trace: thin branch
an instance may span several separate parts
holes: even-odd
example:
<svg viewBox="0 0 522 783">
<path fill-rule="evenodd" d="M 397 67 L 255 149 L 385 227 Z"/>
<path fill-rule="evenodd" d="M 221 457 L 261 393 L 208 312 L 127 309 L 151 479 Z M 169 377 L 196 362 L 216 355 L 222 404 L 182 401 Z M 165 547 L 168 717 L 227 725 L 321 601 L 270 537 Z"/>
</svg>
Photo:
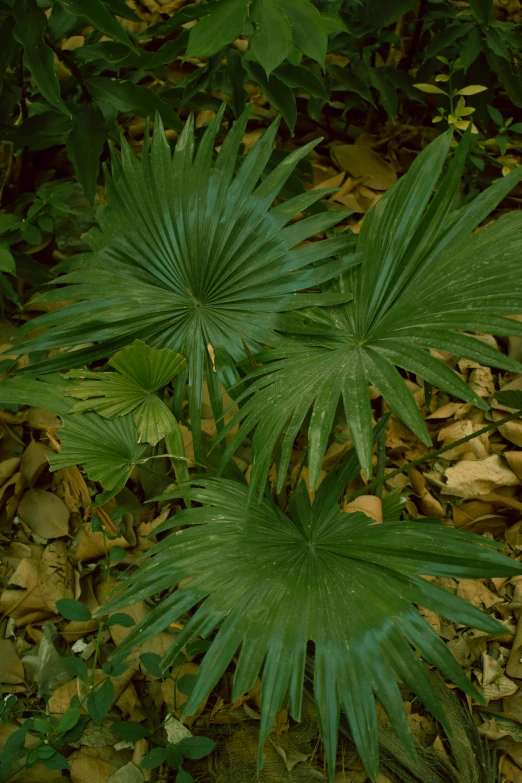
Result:
<svg viewBox="0 0 522 783">
<path fill-rule="evenodd" d="M 522 410 L 519 410 L 514 413 L 508 415 L 497 421 L 485 426 L 479 430 L 439 449 L 429 453 L 422 457 L 406 464 L 382 476 L 377 477 L 347 499 L 346 502 L 350 503 L 358 497 L 364 494 L 394 477 L 404 473 L 412 468 L 432 460 L 446 452 L 484 434 L 489 431 L 522 416 Z"/>
<path fill-rule="evenodd" d="M 92 102 L 92 97 L 87 86 L 83 75 L 80 69 L 74 61 L 69 52 L 63 50 L 57 46 L 48 38 L 46 38 L 46 42 L 58 58 L 72 74 L 78 83 L 82 91 L 83 98 L 88 102 Z"/>
</svg>

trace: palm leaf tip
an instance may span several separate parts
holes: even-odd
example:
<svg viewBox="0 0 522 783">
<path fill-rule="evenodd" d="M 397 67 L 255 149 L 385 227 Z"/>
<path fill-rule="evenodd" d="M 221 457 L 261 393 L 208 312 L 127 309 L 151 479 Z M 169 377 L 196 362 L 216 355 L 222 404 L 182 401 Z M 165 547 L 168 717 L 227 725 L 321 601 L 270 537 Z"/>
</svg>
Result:
<svg viewBox="0 0 522 783">
<path fill-rule="evenodd" d="M 234 679 L 233 698 L 248 690 L 262 671 L 261 747 L 284 700 L 288 697 L 291 715 L 299 720 L 308 643 L 315 645 L 314 688 L 329 769 L 334 771 L 340 708 L 345 712 L 364 764 L 374 780 L 378 772 L 378 754 L 375 699 L 381 702 L 403 743 L 412 747 L 397 680 L 407 683 L 442 723 L 446 719 L 415 649 L 467 693 L 478 695 L 440 638 L 419 615 L 414 604 L 430 608 L 456 622 L 463 622 L 493 633 L 505 633 L 504 626 L 456 596 L 421 578 L 419 574 L 470 575 L 522 573 L 522 566 L 484 545 L 483 539 L 432 523 L 385 523 L 376 527 L 362 514 L 347 515 L 338 511 L 337 500 L 339 485 L 328 481 L 311 507 L 305 489 L 298 488 L 291 517 L 285 516 L 269 499 L 248 507 L 248 488 L 225 479 L 208 479 L 176 494 L 203 505 L 183 511 L 162 527 L 189 524 L 176 535 L 167 536 L 148 553 L 148 558 L 108 608 L 115 611 L 192 577 L 183 587 L 172 592 L 124 641 L 117 653 L 124 658 L 138 641 L 144 641 L 192 608 L 196 609 L 165 657 L 164 664 L 169 666 L 186 643 L 198 635 L 214 637 L 202 663 L 196 685 L 185 707 L 185 715 L 193 713 L 217 682 L 240 649 Z"/>
<path fill-rule="evenodd" d="M 43 316 L 33 327 L 45 326 L 47 331 L 24 345 L 29 350 L 42 350 L 88 343 L 92 346 L 75 351 L 75 361 L 87 365 L 94 359 L 110 356 L 139 339 L 156 349 L 169 349 L 187 358 L 187 371 L 179 374 L 175 382 L 177 389 L 185 388 L 188 372 L 189 404 L 197 459 L 201 459 L 200 411 L 203 377 L 215 374 L 216 383 L 208 385 L 216 419 L 222 414 L 221 390 L 241 381 L 237 365 L 244 357 L 242 338 L 253 353 L 280 340 L 274 331 L 278 313 L 304 306 L 296 291 L 319 290 L 320 284 L 354 265 L 350 254 L 352 240 L 345 236 L 313 243 L 313 248 L 300 246 L 307 237 L 340 221 L 342 214 L 326 212 L 287 226 L 288 220 L 323 196 L 322 192 L 308 192 L 273 207 L 274 201 L 301 158 L 310 151 L 317 141 L 291 153 L 265 177 L 265 168 L 272 154 L 277 125 L 271 126 L 238 165 L 239 150 L 248 119 L 248 109 L 229 130 L 217 156 L 214 147 L 223 116 L 223 105 L 197 145 L 192 120 L 188 120 L 172 154 L 158 117 L 151 143 L 145 143 L 141 160 L 135 157 L 126 141 L 122 142 L 121 154 L 113 153 L 111 173 L 107 175 L 108 206 L 99 213 L 99 226 L 87 234 L 93 253 L 87 262 L 57 280 L 72 287 L 73 304 L 56 313 Z M 67 367 L 71 358 L 62 354 L 34 365 L 41 372 Z M 64 299 L 62 289 L 45 294 L 46 301 Z M 207 346 L 212 346 L 214 361 L 209 358 Z"/>
</svg>

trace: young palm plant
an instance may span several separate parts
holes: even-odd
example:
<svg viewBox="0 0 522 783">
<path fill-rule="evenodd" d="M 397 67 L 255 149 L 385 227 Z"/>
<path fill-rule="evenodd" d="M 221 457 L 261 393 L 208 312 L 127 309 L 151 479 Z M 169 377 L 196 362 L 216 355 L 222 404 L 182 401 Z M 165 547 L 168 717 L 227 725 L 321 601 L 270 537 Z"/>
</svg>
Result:
<svg viewBox="0 0 522 783">
<path fill-rule="evenodd" d="M 506 626 L 421 576 L 468 577 L 521 574 L 522 566 L 488 547 L 483 538 L 441 525 L 438 521 L 376 523 L 362 514 L 349 514 L 339 511 L 338 500 L 347 484 L 361 469 L 354 453 L 339 470 L 328 473 L 311 505 L 304 481 L 296 487 L 287 517 L 269 497 L 249 505 L 247 485 L 225 479 L 209 478 L 164 498 L 182 497 L 203 505 L 179 512 L 155 530 L 158 534 L 182 525 L 178 533 L 167 535 L 148 551 L 121 591 L 102 611 L 118 611 L 133 603 L 161 594 L 163 599 L 120 645 L 116 656 L 124 658 L 139 644 L 183 617 L 184 627 L 162 660 L 165 668 L 171 666 L 186 643 L 198 636 L 213 637 L 183 714 L 191 715 L 210 692 L 240 649 L 234 676 L 233 699 L 250 690 L 262 668 L 262 700 L 258 766 L 263 765 L 262 746 L 284 701 L 288 697 L 291 715 L 299 721 L 306 662 L 313 642 L 314 691 L 330 774 L 334 775 L 340 708 L 344 711 L 365 767 L 374 781 L 378 773 L 378 734 L 374 698 L 380 701 L 405 747 L 415 753 L 396 679 L 406 683 L 449 731 L 446 714 L 414 648 L 470 696 L 481 698 L 444 644 L 413 606 L 418 603 L 458 623 L 464 623 L 493 634 L 504 634 Z"/>
<path fill-rule="evenodd" d="M 372 420 L 368 382 L 375 386 L 398 417 L 428 446 L 432 443 L 416 402 L 397 368 L 414 373 L 431 384 L 485 410 L 488 404 L 441 360 L 430 353 L 433 348 L 506 370 L 522 373 L 522 365 L 469 334 L 470 330 L 503 335 L 522 335 L 522 324 L 504 316 L 522 312 L 522 287 L 518 285 L 522 244 L 522 212 L 505 215 L 483 230 L 471 233 L 522 177 L 522 167 L 502 179 L 458 211 L 453 208 L 471 137 L 469 132 L 460 143 L 442 180 L 441 174 L 452 138 L 450 131 L 434 140 L 417 158 L 406 174 L 366 216 L 356 243 L 362 264 L 327 287 L 329 291 L 354 292 L 351 302 L 331 307 L 312 307 L 279 318 L 279 327 L 294 338 L 286 337 L 278 347 L 259 356 L 262 366 L 251 375 L 253 381 L 239 398 L 240 410 L 220 436 L 241 422 L 224 455 L 225 462 L 251 430 L 255 429 L 251 491 L 263 490 L 274 450 L 283 435 L 279 460 L 278 489 L 282 488 L 295 438 L 309 414 L 308 433 L 309 476 L 312 487 L 316 486 L 340 398 L 362 468 L 371 476 Z"/>
<path fill-rule="evenodd" d="M 273 207 L 274 200 L 299 161 L 318 143 L 318 139 L 290 154 L 258 184 L 273 150 L 278 125 L 275 121 L 242 162 L 235 176 L 238 153 L 249 115 L 248 108 L 227 135 L 217 158 L 213 160 L 214 145 L 223 117 L 224 105 L 206 130 L 196 153 L 192 113 L 172 155 L 158 116 L 150 148 L 147 135 L 140 161 L 122 139 L 122 154 L 112 157 L 112 175 L 107 176 L 108 207 L 99 214 L 100 227 L 86 235 L 94 253 L 82 258 L 70 272 L 57 280 L 62 287 L 43 296 L 47 302 L 74 298 L 75 303 L 31 321 L 26 331 L 47 328 L 41 335 L 23 344 L 29 352 L 93 344 L 75 351 L 73 360 L 68 351 L 33 365 L 30 372 L 45 372 L 87 364 L 95 359 L 109 357 L 138 338 L 155 348 L 169 348 L 187 358 L 187 371 L 180 373 L 175 382 L 175 413 L 179 417 L 187 383 L 196 459 L 201 460 L 200 425 L 203 379 L 206 374 L 211 403 L 218 423 L 222 412 L 222 386 L 229 388 L 240 381 L 236 364 L 245 357 L 244 342 L 252 353 L 278 342 L 273 328 L 278 313 L 307 305 L 314 299 L 295 292 L 317 289 L 318 285 L 355 265 L 357 257 L 349 253 L 354 244 L 348 233 L 295 249 L 307 237 L 337 224 L 345 213 L 324 212 L 287 226 L 289 220 L 331 191 L 313 190 Z M 318 301 L 346 301 L 346 294 L 332 293 Z"/>
</svg>

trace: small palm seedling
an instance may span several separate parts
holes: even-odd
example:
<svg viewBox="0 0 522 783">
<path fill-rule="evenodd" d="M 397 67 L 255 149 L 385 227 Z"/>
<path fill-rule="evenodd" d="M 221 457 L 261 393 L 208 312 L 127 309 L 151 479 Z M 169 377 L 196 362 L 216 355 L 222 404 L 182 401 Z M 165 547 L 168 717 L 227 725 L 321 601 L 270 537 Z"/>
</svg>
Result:
<svg viewBox="0 0 522 783">
<path fill-rule="evenodd" d="M 252 374 L 253 381 L 239 399 L 243 404 L 226 429 L 242 423 L 224 453 L 225 461 L 251 430 L 255 429 L 251 491 L 263 490 L 274 450 L 283 434 L 278 473 L 278 490 L 283 485 L 294 441 L 310 412 L 308 428 L 309 474 L 312 488 L 316 486 L 339 400 L 343 401 L 346 418 L 363 469 L 371 476 L 372 420 L 368 383 L 375 385 L 394 413 L 427 445 L 432 443 L 417 405 L 398 369 L 416 374 L 429 383 L 485 410 L 489 406 L 452 370 L 430 351 L 444 351 L 488 365 L 520 373 L 522 365 L 466 332 L 479 331 L 502 335 L 522 335 L 522 324 L 504 316 L 522 312 L 522 287 L 518 285 L 522 242 L 522 213 L 507 214 L 483 230 L 470 234 L 522 177 L 522 170 L 511 172 L 457 212 L 453 208 L 471 137 L 469 130 L 456 150 L 445 175 L 439 180 L 452 138 L 451 131 L 440 136 L 419 155 L 406 174 L 364 218 L 356 249 L 362 256 L 361 264 L 327 289 L 331 291 L 353 291 L 353 299 L 346 304 L 302 310 L 285 317 L 284 329 L 297 335 L 258 357 L 264 364 Z"/>
<path fill-rule="evenodd" d="M 297 291 L 309 290 L 356 264 L 357 258 L 347 254 L 353 246 L 352 238 L 345 234 L 295 249 L 302 240 L 339 222 L 340 212 L 324 212 L 285 227 L 290 219 L 320 199 L 326 191 L 313 190 L 274 207 L 273 202 L 298 162 L 319 142 L 315 141 L 292 153 L 258 184 L 273 149 L 277 128 L 276 121 L 253 147 L 234 176 L 239 150 L 250 110 L 245 111 L 228 134 L 217 157 L 213 163 L 214 142 L 222 119 L 224 106 L 205 132 L 196 154 L 192 114 L 171 155 L 160 121 L 157 117 L 152 145 L 145 144 L 141 160 L 137 159 L 123 140 L 121 157 L 113 155 L 113 174 L 107 178 L 108 207 L 100 213 L 100 229 L 93 229 L 86 237 L 94 252 L 57 282 L 71 284 L 43 296 L 48 301 L 75 299 L 75 303 L 32 321 L 29 331 L 49 326 L 44 333 L 24 344 L 24 351 L 39 351 L 93 343 L 88 347 L 35 364 L 30 371 L 48 372 L 110 356 L 137 338 L 156 348 L 169 348 L 187 358 L 187 371 L 180 373 L 175 382 L 175 413 L 179 417 L 188 377 L 190 415 L 197 461 L 201 459 L 200 423 L 203 379 L 205 375 L 216 420 L 222 415 L 222 386 L 230 387 L 241 380 L 236 365 L 244 356 L 243 340 L 253 353 L 278 341 L 272 329 L 278 313 L 310 304 L 310 295 L 296 295 Z M 329 295 L 330 301 L 346 301 L 346 294 Z"/>
<path fill-rule="evenodd" d="M 378 698 L 406 747 L 415 752 L 396 679 L 401 679 L 417 694 L 443 725 L 447 726 L 446 715 L 414 649 L 468 694 L 481 698 L 442 641 L 419 614 L 414 604 L 422 605 L 458 623 L 465 623 L 493 634 L 505 634 L 505 626 L 419 575 L 466 577 L 521 574 L 522 566 L 484 545 L 484 539 L 443 526 L 436 521 L 375 523 L 362 514 L 347 514 L 339 511 L 338 500 L 348 482 L 360 469 L 354 454 L 339 470 L 328 473 L 311 504 L 303 481 L 291 498 L 288 517 L 267 497 L 258 504 L 249 504 L 246 484 L 212 477 L 164 498 L 184 497 L 203 506 L 186 509 L 156 528 L 157 534 L 182 525 L 176 535 L 167 535 L 152 548 L 120 592 L 103 611 L 115 611 L 162 593 L 164 598 L 118 647 L 118 657 L 125 658 L 133 648 L 184 616 L 184 627 L 162 661 L 166 669 L 189 641 L 200 635 L 213 637 L 183 714 L 191 715 L 216 684 L 239 650 L 232 699 L 250 690 L 262 668 L 262 697 L 259 766 L 263 763 L 262 746 L 284 701 L 288 697 L 291 715 L 299 721 L 309 642 L 314 644 L 314 692 L 330 773 L 335 769 L 340 706 L 346 715 L 353 736 L 368 773 L 375 779 L 378 773 L 378 737 L 374 698 Z"/>
</svg>

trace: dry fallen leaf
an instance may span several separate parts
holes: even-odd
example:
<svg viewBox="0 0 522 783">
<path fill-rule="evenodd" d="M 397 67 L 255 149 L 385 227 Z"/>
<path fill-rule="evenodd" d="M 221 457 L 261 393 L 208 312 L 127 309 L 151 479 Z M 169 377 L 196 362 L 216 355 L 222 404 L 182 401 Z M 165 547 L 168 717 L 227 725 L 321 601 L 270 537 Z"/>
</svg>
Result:
<svg viewBox="0 0 522 783">
<path fill-rule="evenodd" d="M 111 775 L 107 782 L 108 783 L 143 783 L 145 779 L 140 769 L 133 763 L 131 762 L 123 766 Z"/>
<path fill-rule="evenodd" d="M 70 773 L 72 783 L 108 783 L 111 776 L 116 771 L 116 767 L 103 760 L 84 755 L 73 756 L 70 762 Z"/>
<path fill-rule="evenodd" d="M 74 574 L 72 566 L 68 559 L 66 545 L 63 540 L 56 540 L 49 544 L 45 549 L 39 564 L 38 571 L 41 582 L 44 587 L 43 595 L 49 609 L 57 613 L 56 601 L 67 598 L 74 599 Z"/>
<path fill-rule="evenodd" d="M 451 467 L 447 468 L 445 472 L 447 482 L 444 488 L 445 493 L 467 498 L 484 495 L 501 486 L 515 486 L 522 482 L 507 465 L 500 455 L 495 454 L 480 460 L 464 460 Z"/>
<path fill-rule="evenodd" d="M 377 523 L 382 523 L 383 519 L 382 504 L 382 500 L 378 497 L 370 495 L 361 495 L 352 502 L 344 504 L 343 511 L 347 513 L 352 513 L 361 512 L 372 519 Z"/>
<path fill-rule="evenodd" d="M 51 493 L 40 490 L 30 489 L 23 496 L 18 506 L 18 514 L 33 532 L 45 539 L 54 539 L 68 534 L 68 524 L 70 513 L 62 499 Z"/>
<path fill-rule="evenodd" d="M 391 187 L 397 181 L 397 175 L 393 167 L 378 153 L 369 147 L 357 144 L 349 145 L 334 140 L 330 146 L 332 156 L 336 164 L 343 170 L 348 172 L 354 177 L 361 178 L 361 184 L 373 189 L 383 191 Z"/>
<path fill-rule="evenodd" d="M 13 644 L 9 639 L 0 640 L 0 659 L 1 663 L 0 670 L 0 682 L 6 684 L 16 684 L 24 682 L 24 669 Z"/>
</svg>

